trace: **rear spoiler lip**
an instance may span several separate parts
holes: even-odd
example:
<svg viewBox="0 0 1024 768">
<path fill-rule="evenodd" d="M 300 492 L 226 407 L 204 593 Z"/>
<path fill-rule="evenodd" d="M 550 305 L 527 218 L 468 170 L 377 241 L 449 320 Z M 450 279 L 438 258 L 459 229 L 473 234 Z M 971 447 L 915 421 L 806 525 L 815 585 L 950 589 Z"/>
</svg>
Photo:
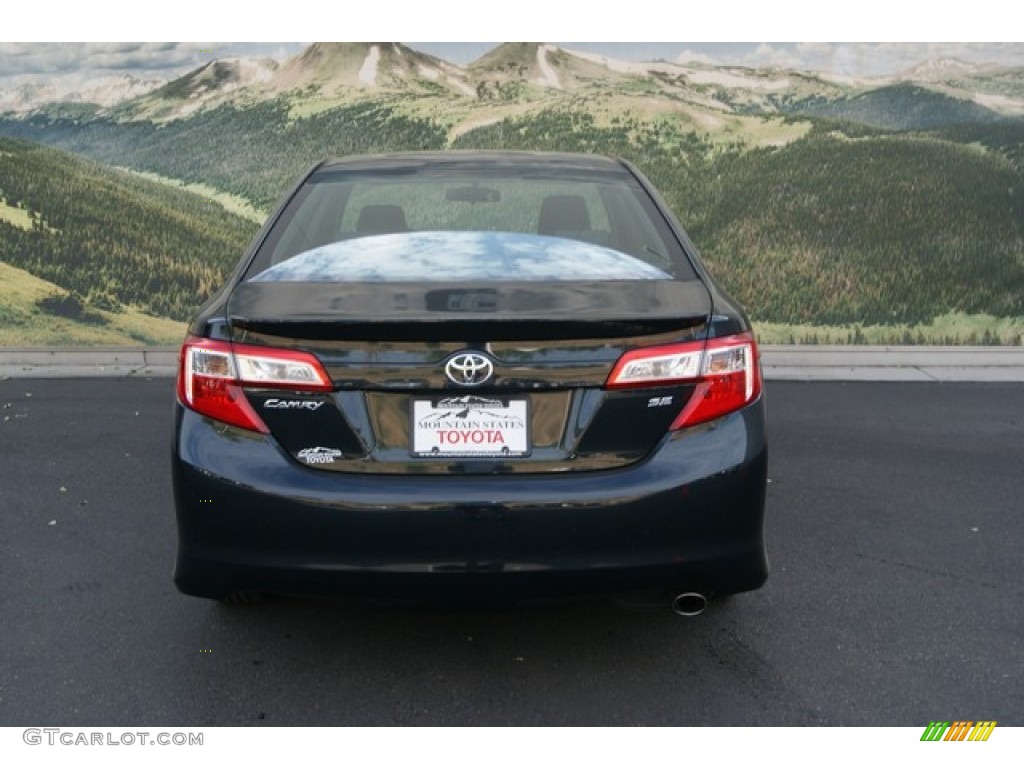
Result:
<svg viewBox="0 0 1024 768">
<path fill-rule="evenodd" d="M 623 281 L 580 281 L 488 283 L 401 283 L 245 282 L 234 288 L 228 303 L 228 315 L 232 326 L 246 328 L 258 326 L 327 323 L 340 325 L 467 322 L 543 322 L 680 323 L 688 326 L 707 321 L 712 309 L 710 295 L 701 280 L 627 280 Z"/>
<path fill-rule="evenodd" d="M 247 333 L 298 341 L 334 341 L 338 340 L 368 342 L 479 342 L 567 340 L 589 340 L 651 337 L 675 334 L 701 338 L 706 332 L 693 329 L 706 327 L 706 317 L 655 321 L 623 321 L 609 320 L 577 322 L 573 321 L 555 322 L 548 320 L 503 321 L 399 322 L 350 323 L 239 321 L 234 324 L 234 339 L 251 343 L 260 343 L 248 337 Z"/>
</svg>

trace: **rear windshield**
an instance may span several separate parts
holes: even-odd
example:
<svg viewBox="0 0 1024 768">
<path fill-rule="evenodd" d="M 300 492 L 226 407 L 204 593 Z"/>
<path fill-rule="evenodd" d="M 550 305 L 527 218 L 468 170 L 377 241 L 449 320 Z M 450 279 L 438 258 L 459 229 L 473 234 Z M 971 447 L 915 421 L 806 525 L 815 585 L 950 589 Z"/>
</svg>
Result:
<svg viewBox="0 0 1024 768">
<path fill-rule="evenodd" d="M 695 279 L 695 275 L 681 247 L 651 199 L 635 179 L 623 173 L 556 173 L 542 168 L 510 169 L 507 165 L 500 169 L 432 167 L 396 170 L 322 171 L 314 175 L 289 202 L 246 272 L 245 279 L 257 281 L 407 281 Z"/>
</svg>

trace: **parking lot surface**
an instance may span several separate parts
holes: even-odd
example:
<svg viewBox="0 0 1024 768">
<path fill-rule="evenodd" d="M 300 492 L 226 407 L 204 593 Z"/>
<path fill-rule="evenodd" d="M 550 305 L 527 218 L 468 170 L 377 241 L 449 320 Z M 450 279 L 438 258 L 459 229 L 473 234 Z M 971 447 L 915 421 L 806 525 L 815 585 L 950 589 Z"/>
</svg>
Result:
<svg viewBox="0 0 1024 768">
<path fill-rule="evenodd" d="M 768 382 L 770 447 L 767 533 L 772 572 L 765 588 L 718 603 L 698 618 L 684 619 L 665 610 L 629 612 L 600 600 L 479 612 L 425 610 L 282 598 L 251 607 L 229 607 L 179 595 L 171 582 L 176 533 L 170 491 L 171 379 L 0 379 L 0 714 L 0 725 L 683 725 L 927 725 L 930 720 L 996 720 L 1002 725 L 1024 725 L 1024 386 L 1018 383 Z"/>
</svg>

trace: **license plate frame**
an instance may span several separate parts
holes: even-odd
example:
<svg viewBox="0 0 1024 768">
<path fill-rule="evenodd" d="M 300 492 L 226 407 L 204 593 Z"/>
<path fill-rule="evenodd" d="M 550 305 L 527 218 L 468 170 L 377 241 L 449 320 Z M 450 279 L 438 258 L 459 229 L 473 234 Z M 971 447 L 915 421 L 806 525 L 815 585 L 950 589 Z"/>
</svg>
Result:
<svg viewBox="0 0 1024 768">
<path fill-rule="evenodd" d="M 410 397 L 409 414 L 410 455 L 419 458 L 466 458 L 504 459 L 528 457 L 532 451 L 530 412 L 530 400 L 526 397 L 503 396 L 460 395 L 447 394 L 433 397 Z"/>
</svg>

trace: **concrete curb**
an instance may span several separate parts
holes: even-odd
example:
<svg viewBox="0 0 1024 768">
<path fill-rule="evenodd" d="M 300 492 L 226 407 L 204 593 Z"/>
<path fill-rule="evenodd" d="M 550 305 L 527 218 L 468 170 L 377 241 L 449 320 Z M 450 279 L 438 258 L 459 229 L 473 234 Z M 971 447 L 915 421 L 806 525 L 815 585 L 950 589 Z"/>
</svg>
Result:
<svg viewBox="0 0 1024 768">
<path fill-rule="evenodd" d="M 765 375 L 768 380 L 845 381 L 935 381 L 1024 382 L 1024 347 L 813 346 L 787 345 L 766 345 L 761 347 Z M 60 378 L 93 377 L 128 378 L 173 377 L 177 370 L 178 347 L 129 348 L 125 347 L 67 348 L 0 348 L 0 378 Z"/>
<path fill-rule="evenodd" d="M 921 381 L 961 381 L 1024 382 L 1024 347 L 865 346 L 821 345 L 764 345 L 762 349 L 762 361 L 766 378 L 780 380 Z"/>
<path fill-rule="evenodd" d="M 0 377 L 19 378 L 126 377 L 163 377 L 176 375 L 178 347 L 133 348 L 125 347 L 114 347 L 66 348 L 49 347 L 45 348 L 0 348 Z"/>
</svg>

